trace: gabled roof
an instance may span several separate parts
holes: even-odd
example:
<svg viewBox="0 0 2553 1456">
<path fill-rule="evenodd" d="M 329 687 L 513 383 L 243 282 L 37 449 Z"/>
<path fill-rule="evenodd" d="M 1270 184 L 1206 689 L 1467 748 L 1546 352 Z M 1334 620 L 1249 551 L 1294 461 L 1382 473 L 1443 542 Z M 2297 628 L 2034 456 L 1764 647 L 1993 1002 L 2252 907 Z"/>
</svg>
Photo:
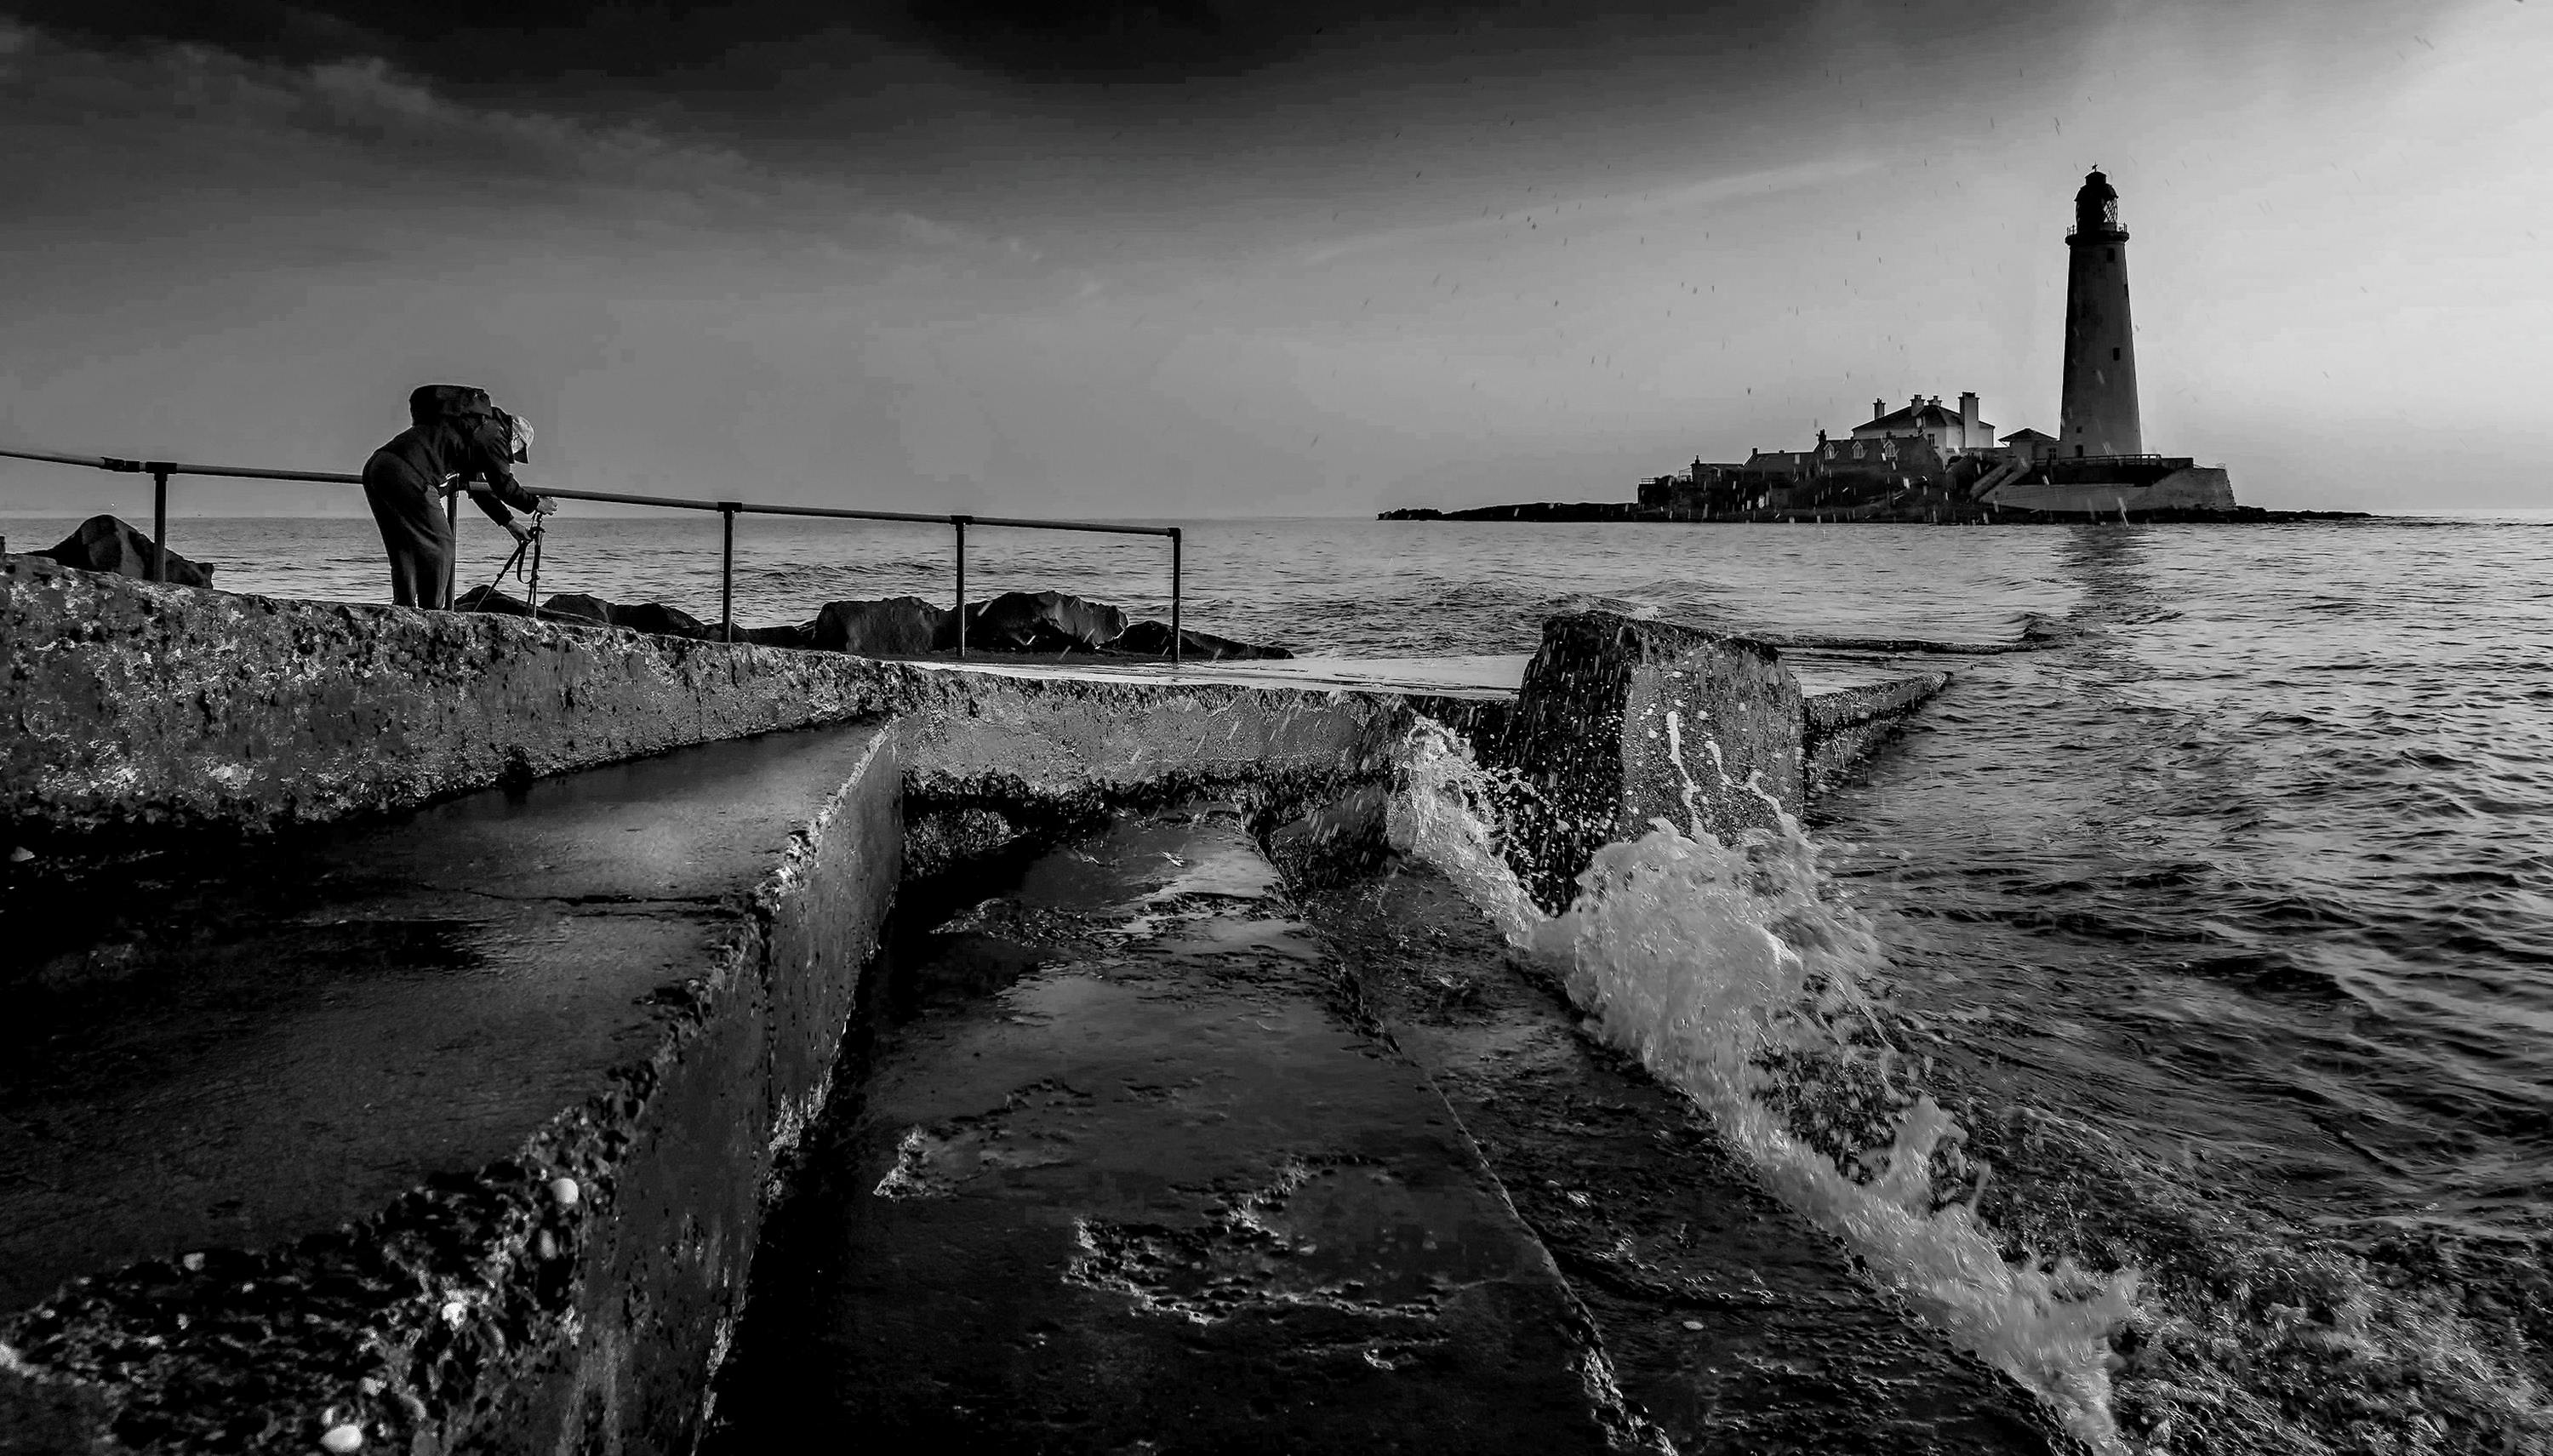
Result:
<svg viewBox="0 0 2553 1456">
<path fill-rule="evenodd" d="M 1876 429 L 1913 429 L 1961 424 L 1962 416 L 1957 410 L 1927 401 L 1920 405 L 1911 405 L 1877 417 L 1854 428 L 1855 432 Z"/>
<path fill-rule="evenodd" d="M 2026 427 L 2000 437 L 2000 443 L 2009 444 L 2016 442 L 2054 442 L 2056 437 Z"/>
</svg>

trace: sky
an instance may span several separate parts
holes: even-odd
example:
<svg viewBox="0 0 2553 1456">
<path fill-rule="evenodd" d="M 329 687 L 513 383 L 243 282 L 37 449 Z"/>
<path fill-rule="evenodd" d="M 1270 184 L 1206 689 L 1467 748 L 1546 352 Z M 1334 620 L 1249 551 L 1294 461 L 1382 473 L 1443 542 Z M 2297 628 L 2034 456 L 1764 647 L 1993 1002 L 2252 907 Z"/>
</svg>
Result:
<svg viewBox="0 0 2553 1456">
<path fill-rule="evenodd" d="M 2401 511 L 2553 504 L 2553 0 L 2158 0 L 2154 3 L 1428 4 L 1405 0 L 878 0 L 643 6 L 0 0 L 0 446 L 348 473 L 400 427 L 415 384 L 479 384 L 539 429 L 527 484 L 902 509 L 1146 517 L 1362 514 L 1392 506 L 1629 499 L 1638 479 L 1850 429 L 1876 400 L 1976 391 L 1995 429 L 2055 428 L 2065 228 L 2083 172 L 2101 167 L 2123 197 L 2148 448 L 2227 465 L 2246 504 Z M 0 461 L 0 512 L 83 513 L 134 480 Z M 360 511 L 342 487 L 181 485 L 180 512 Z"/>
</svg>

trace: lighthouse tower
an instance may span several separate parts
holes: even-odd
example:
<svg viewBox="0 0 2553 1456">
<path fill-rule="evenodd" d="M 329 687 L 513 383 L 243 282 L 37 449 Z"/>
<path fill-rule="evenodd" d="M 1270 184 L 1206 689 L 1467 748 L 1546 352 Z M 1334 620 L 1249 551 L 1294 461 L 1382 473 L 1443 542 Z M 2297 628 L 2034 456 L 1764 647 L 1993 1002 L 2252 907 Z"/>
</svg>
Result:
<svg viewBox="0 0 2553 1456">
<path fill-rule="evenodd" d="M 2060 435 L 2056 450 L 2060 458 L 2143 454 L 2143 447 L 2125 248 L 2129 235 L 2118 223 L 2118 195 L 2098 169 L 2089 172 L 2075 198 L 2075 221 L 2065 237 L 2069 253 L 2060 410 Z"/>
</svg>

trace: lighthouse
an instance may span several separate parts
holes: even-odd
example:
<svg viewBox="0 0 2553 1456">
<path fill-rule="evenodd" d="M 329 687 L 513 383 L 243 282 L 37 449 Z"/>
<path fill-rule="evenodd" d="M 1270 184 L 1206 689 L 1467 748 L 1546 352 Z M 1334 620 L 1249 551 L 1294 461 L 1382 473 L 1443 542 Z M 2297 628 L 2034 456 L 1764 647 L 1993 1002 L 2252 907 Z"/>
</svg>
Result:
<svg viewBox="0 0 2553 1456">
<path fill-rule="evenodd" d="M 2138 455 L 2144 452 L 2142 436 L 2125 248 L 2129 235 L 2118 223 L 2118 195 L 2100 170 L 2090 170 L 2075 197 L 2075 221 L 2066 234 L 2068 261 L 2059 438 L 2056 449 L 2060 458 Z"/>
</svg>

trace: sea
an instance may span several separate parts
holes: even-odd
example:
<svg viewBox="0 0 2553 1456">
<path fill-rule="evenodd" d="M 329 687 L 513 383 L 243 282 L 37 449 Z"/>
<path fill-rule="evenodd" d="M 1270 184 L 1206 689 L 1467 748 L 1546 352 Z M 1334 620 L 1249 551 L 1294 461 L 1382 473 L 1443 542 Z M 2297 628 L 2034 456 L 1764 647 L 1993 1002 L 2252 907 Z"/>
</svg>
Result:
<svg viewBox="0 0 2553 1456">
<path fill-rule="evenodd" d="M 2146 1452 L 2553 1452 L 2553 520 L 2539 515 L 2237 525 L 1815 526 L 1230 520 L 1185 522 L 1185 624 L 1314 655 L 1392 657 L 1530 652 L 1549 615 L 1598 608 L 1802 643 L 1880 638 L 2020 651 L 1903 655 L 1956 676 L 1901 736 L 1781 843 L 1703 845 L 1669 826 L 1603 854 L 1570 914 L 1545 920 L 1494 882 L 1475 895 L 1525 954 L 1553 957 L 1595 1028 L 1694 1094 L 1782 1195 L 1801 1202 L 1921 1314 L 2039 1393 L 2091 1449 Z M 745 624 L 804 620 L 826 600 L 951 593 L 951 542 L 944 528 L 743 517 L 735 533 L 734 617 Z M 568 516 L 545 536 L 540 590 L 667 602 L 714 621 L 721 611 L 717 520 Z M 387 582 L 368 520 L 177 518 L 170 541 L 237 592 L 380 602 Z M 967 595 L 1051 588 L 1165 616 L 1166 542 L 980 527 L 969 534 Z M 1451 740 L 1414 746 L 1411 770 L 1486 816 L 1497 803 Z M 1438 824 L 1423 848 L 1454 868 L 1497 840 L 1496 823 Z M 511 546 L 485 522 L 466 522 L 462 584 L 489 581 Z M 70 521 L 4 521 L 15 550 L 53 540 Z M 1810 1128 L 1804 1107 L 1861 1113 Z M 1885 1097 L 1822 1096 L 1878 1080 Z"/>
</svg>

